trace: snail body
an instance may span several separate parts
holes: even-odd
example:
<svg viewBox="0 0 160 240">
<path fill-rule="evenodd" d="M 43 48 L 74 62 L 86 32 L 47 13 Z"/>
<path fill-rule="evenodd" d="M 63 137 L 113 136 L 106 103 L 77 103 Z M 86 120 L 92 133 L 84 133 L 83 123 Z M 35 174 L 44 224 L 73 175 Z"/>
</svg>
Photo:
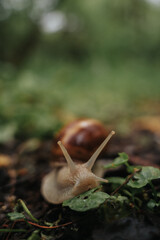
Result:
<svg viewBox="0 0 160 240">
<path fill-rule="evenodd" d="M 73 161 L 62 141 L 58 141 L 58 144 L 67 164 L 62 167 L 58 166 L 54 168 L 51 172 L 44 177 L 41 188 L 41 192 L 44 198 L 49 202 L 55 204 L 59 204 L 66 200 L 74 197 L 97 186 L 98 186 L 99 182 L 103 182 L 107 183 L 107 180 L 95 175 L 92 171 L 92 169 L 97 158 L 104 148 L 109 140 L 115 132 L 111 130 L 111 133 L 107 136 L 89 159 L 88 161 L 84 162 L 84 157 L 83 160 L 77 158 L 77 160 Z"/>
</svg>

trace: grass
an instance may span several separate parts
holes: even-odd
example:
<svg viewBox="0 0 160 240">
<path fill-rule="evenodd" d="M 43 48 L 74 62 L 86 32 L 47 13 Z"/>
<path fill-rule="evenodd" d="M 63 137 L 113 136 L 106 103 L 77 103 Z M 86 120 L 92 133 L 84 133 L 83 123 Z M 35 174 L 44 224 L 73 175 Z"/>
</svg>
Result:
<svg viewBox="0 0 160 240">
<path fill-rule="evenodd" d="M 159 91 L 160 87 L 158 62 L 156 63 L 148 62 L 143 59 L 127 59 L 111 63 L 101 58 L 76 62 L 69 60 L 56 60 L 34 54 L 23 66 L 20 70 L 15 69 L 9 65 L 5 65 L 1 66 L 0 97 L 0 119 L 1 141 L 6 141 L 14 136 L 50 136 L 64 123 L 76 117 L 91 117 L 99 119 L 108 124 L 115 122 L 117 127 L 125 132 L 127 128 L 126 122 L 132 118 L 141 114 L 157 114 L 157 109 L 151 108 L 152 104 L 149 109 L 144 108 L 148 102 L 159 102 L 160 98 Z"/>
</svg>

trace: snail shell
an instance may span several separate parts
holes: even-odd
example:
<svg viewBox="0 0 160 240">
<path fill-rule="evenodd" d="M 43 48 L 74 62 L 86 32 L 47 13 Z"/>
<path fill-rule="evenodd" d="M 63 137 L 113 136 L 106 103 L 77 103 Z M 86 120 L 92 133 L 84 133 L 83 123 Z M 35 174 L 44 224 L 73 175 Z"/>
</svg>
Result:
<svg viewBox="0 0 160 240">
<path fill-rule="evenodd" d="M 62 143 L 68 151 L 70 155 L 75 161 L 79 160 L 81 162 L 86 162 L 96 149 L 108 135 L 109 133 L 101 122 L 97 120 L 93 119 L 80 119 L 72 122 L 66 126 L 56 135 L 52 150 L 53 156 L 53 161 L 57 162 L 67 162 L 64 160 L 64 156 L 60 148 L 57 147 L 57 142 L 61 140 Z"/>
<path fill-rule="evenodd" d="M 56 163 L 59 157 L 60 163 L 61 163 L 65 156 L 66 166 L 61 167 L 60 168 L 61 164 L 55 165 L 54 170 L 47 174 L 42 181 L 41 192 L 44 198 L 49 202 L 55 204 L 61 203 L 65 200 L 72 198 L 86 191 L 95 187 L 101 182 L 108 182 L 107 180 L 95 175 L 92 171 L 93 166 L 97 158 L 104 148 L 112 136 L 115 132 L 113 131 L 106 137 L 107 132 L 102 125 L 97 120 L 79 120 L 72 123 L 63 129 L 57 137 L 58 141 L 59 148 L 54 145 L 53 149 Z M 89 155 L 95 148 L 93 142 L 90 147 L 89 142 L 92 142 L 91 139 L 93 135 L 94 143 L 98 139 L 101 143 L 91 157 Z M 81 147 L 84 143 L 82 140 L 84 137 L 85 143 L 88 147 L 89 151 L 87 151 L 87 157 L 82 155 L 86 152 L 86 149 Z M 72 159 L 73 156 L 76 160 L 74 162 Z M 77 137 L 79 133 L 81 137 Z M 90 138 L 86 140 L 86 136 Z M 85 160 L 88 156 L 88 161 Z M 101 130 L 103 134 L 100 135 Z M 95 134 L 98 138 L 96 140 Z M 70 156 L 68 152 L 68 151 L 70 151 Z"/>
</svg>

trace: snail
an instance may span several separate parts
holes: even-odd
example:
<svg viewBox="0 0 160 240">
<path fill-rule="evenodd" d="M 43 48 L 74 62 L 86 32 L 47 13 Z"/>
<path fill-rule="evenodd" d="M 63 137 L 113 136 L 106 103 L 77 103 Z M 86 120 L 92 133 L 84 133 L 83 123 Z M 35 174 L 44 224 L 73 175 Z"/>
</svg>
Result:
<svg viewBox="0 0 160 240">
<path fill-rule="evenodd" d="M 50 173 L 46 175 L 42 181 L 41 192 L 45 200 L 47 200 L 49 203 L 58 204 L 62 203 L 65 200 L 70 199 L 97 186 L 98 186 L 99 182 L 103 182 L 107 183 L 109 181 L 94 174 L 92 171 L 93 166 L 97 158 L 104 148 L 110 139 L 115 133 L 114 131 L 111 131 L 109 135 L 102 141 L 100 145 L 93 154 L 86 162 L 83 157 L 79 159 L 78 156 L 76 161 L 73 161 L 67 150 L 63 141 L 62 134 L 61 137 L 62 141 L 58 141 L 59 148 L 63 154 L 65 158 L 67 165 L 62 166 L 61 164 L 56 166 L 56 164 L 54 168 Z M 89 124 L 86 120 L 79 120 L 78 123 L 85 127 L 87 124 L 90 125 L 90 121 L 95 124 L 100 123 L 95 120 L 89 120 Z M 74 158 L 76 154 L 79 151 L 74 151 Z M 71 131 L 73 136 L 74 131 Z M 67 135 L 66 139 L 69 138 Z M 81 157 L 81 153 L 80 156 Z"/>
</svg>

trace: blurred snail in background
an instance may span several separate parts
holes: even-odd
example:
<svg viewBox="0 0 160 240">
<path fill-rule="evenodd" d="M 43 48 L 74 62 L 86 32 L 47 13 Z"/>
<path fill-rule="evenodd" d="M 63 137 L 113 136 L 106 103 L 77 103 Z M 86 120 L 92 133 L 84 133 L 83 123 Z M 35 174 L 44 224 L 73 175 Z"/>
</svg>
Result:
<svg viewBox="0 0 160 240">
<path fill-rule="evenodd" d="M 105 128 L 99 121 L 92 119 L 85 119 L 81 120 L 77 120 L 71 123 L 62 129 L 54 140 L 57 141 L 58 145 L 54 143 L 53 146 L 53 154 L 55 163 L 54 168 L 50 173 L 46 175 L 42 181 L 41 192 L 44 198 L 49 202 L 55 204 L 59 204 L 66 200 L 74 197 L 97 186 L 98 186 L 99 182 L 103 182 L 107 183 L 107 180 L 95 175 L 92 171 L 93 166 L 96 160 L 110 139 L 115 133 L 114 131 L 111 131 L 109 135 L 107 130 Z"/>
</svg>

